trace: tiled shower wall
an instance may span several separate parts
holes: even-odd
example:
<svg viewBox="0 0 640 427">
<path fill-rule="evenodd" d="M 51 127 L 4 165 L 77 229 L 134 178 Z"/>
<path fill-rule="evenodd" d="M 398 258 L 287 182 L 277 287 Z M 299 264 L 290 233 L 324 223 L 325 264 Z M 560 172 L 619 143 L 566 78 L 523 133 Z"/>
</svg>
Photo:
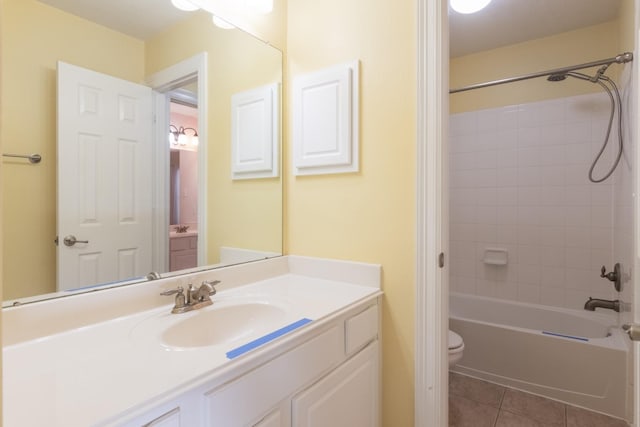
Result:
<svg viewBox="0 0 640 427">
<path fill-rule="evenodd" d="M 594 94 L 450 115 L 450 229 L 452 258 L 450 282 L 451 291 L 518 301 L 581 309 L 589 296 L 613 300 L 615 293 L 609 281 L 599 277 L 601 265 L 612 268 L 614 227 L 614 187 L 612 178 L 600 184 L 590 183 L 587 178 L 590 165 L 602 145 L 610 112 L 610 102 L 607 94 Z M 612 139 L 595 172 L 596 177 L 604 175 L 617 149 L 617 132 L 613 129 Z M 486 248 L 505 249 L 508 253 L 507 265 L 490 265 L 483 262 Z"/>
</svg>

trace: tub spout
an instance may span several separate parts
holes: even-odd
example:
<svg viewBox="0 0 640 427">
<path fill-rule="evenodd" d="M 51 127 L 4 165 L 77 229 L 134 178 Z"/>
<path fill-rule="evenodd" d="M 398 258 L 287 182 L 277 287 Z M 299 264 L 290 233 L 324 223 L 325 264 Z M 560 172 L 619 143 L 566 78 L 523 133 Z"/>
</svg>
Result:
<svg viewBox="0 0 640 427">
<path fill-rule="evenodd" d="M 590 297 L 588 301 L 584 304 L 584 310 L 595 311 L 596 308 L 601 308 L 610 309 L 620 313 L 620 300 L 611 300 L 595 299 Z"/>
</svg>

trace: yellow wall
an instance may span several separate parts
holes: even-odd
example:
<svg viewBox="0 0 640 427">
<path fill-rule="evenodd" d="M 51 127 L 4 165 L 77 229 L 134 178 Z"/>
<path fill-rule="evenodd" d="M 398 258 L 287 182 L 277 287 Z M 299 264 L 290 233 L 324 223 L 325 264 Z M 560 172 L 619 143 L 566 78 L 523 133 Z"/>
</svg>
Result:
<svg viewBox="0 0 640 427">
<path fill-rule="evenodd" d="M 623 0 L 618 14 L 619 28 L 619 48 L 620 52 L 627 51 L 633 52 L 635 47 L 635 33 L 634 29 L 635 23 L 635 16 L 636 16 L 634 0 Z"/>
<path fill-rule="evenodd" d="M 39 165 L 31 165 L 23 159 L 15 161 L 3 159 L 2 183 L 4 194 L 4 206 L 2 228 L 4 232 L 3 247 L 5 253 L 11 253 L 11 259 L 5 262 L 3 277 L 5 300 L 55 291 L 55 247 L 53 243 L 56 233 L 55 209 L 56 205 L 56 62 L 59 60 L 141 83 L 144 76 L 142 42 L 32 0 L 4 0 L 0 34 L 2 41 L 2 127 L 0 131 L 4 152 L 23 154 L 39 153 L 44 158 Z"/>
<path fill-rule="evenodd" d="M 379 263 L 383 264 L 383 414 L 384 426 L 413 426 L 414 325 L 415 187 L 415 53 L 416 43 L 415 10 L 414 1 L 351 0 L 347 2 L 336 0 L 296 0 L 288 3 L 287 61 L 288 85 L 299 75 L 356 59 L 361 61 L 360 79 L 360 138 L 361 160 L 359 173 L 316 176 L 293 177 L 287 157 L 286 202 L 286 240 L 289 254 L 304 255 Z M 287 142 L 291 143 L 290 124 Z"/>
<path fill-rule="evenodd" d="M 282 195 L 280 178 L 241 180 L 231 180 L 231 108 L 231 96 L 236 93 L 268 84 L 282 81 L 282 57 L 281 52 L 238 30 L 224 30 L 213 26 L 209 13 L 199 12 L 190 19 L 180 23 L 146 43 L 146 71 L 151 74 L 203 51 L 208 52 L 208 152 L 207 213 L 208 233 L 207 237 L 209 264 L 218 262 L 219 246 L 227 246 L 274 252 L 282 252 Z"/>
<path fill-rule="evenodd" d="M 3 218 L 4 206 L 3 199 L 4 201 L 2 185 L 0 185 L 0 224 L 3 224 L 2 220 Z M 3 34 L 4 22 L 4 7 L 1 1 L 0 3 L 0 34 Z M 3 380 L 2 357 L 0 354 L 0 396 L 3 396 Z M 3 248 L 0 244 L 0 278 L 2 278 L 4 266 L 3 259 Z M 0 129 L 3 129 L 4 122 L 2 113 L 4 106 L 0 101 Z M 0 310 L 0 342 L 2 342 L 3 320 L 2 318 L 3 314 Z M 0 52 L 4 51 L 4 47 L 5 43 L 4 38 L 0 37 Z M 0 280 L 0 301 L 2 301 L 3 295 L 3 280 Z M 0 399 L 0 420 L 3 420 L 3 408 L 2 399 Z M 4 166 L 2 162 L 0 162 L 0 176 L 3 176 L 4 172 Z M 4 152 L 3 149 L 3 140 L 0 136 L 0 153 Z M 3 241 L 3 229 L 0 225 L 0 242 Z M 0 69 L 1 71 L 4 60 L 0 54 Z M 0 100 L 2 99 L 3 91 L 2 85 L 0 85 Z"/>
<path fill-rule="evenodd" d="M 619 21 L 610 22 L 552 36 L 450 59 L 450 88 L 456 88 L 478 83 L 516 76 L 613 57 L 620 53 L 619 40 Z M 543 100 L 601 91 L 600 86 L 575 79 L 552 83 L 543 78 L 529 80 L 464 92 L 450 95 L 450 113 L 456 113 Z M 612 65 L 606 73 L 610 76 L 617 76 L 620 71 L 620 65 Z M 593 69 L 582 72 L 594 73 Z"/>
</svg>

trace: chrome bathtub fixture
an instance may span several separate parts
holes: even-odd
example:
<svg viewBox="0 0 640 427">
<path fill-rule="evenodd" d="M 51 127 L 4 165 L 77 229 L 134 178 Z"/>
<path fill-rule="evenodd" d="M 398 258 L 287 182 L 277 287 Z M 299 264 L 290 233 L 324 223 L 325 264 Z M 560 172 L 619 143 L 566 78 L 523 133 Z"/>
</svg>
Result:
<svg viewBox="0 0 640 427">
<path fill-rule="evenodd" d="M 613 272 L 606 273 L 606 267 L 602 265 L 600 277 L 605 278 L 614 283 L 615 290 L 619 292 L 621 291 L 621 268 L 619 263 L 615 263 Z"/>
<path fill-rule="evenodd" d="M 159 295 L 167 296 L 176 295 L 174 307 L 171 312 L 175 314 L 179 313 L 183 313 L 199 309 L 214 304 L 210 297 L 216 294 L 215 286 L 221 282 L 217 280 L 211 281 L 203 281 L 200 287 L 196 289 L 190 283 L 185 296 L 184 289 L 181 285 L 176 289 L 163 292 Z"/>
<path fill-rule="evenodd" d="M 621 306 L 619 300 L 606 300 L 600 299 L 594 298 L 596 299 L 590 297 L 588 301 L 584 304 L 584 309 L 590 311 L 595 311 L 596 308 L 603 308 L 613 310 L 617 312 L 621 312 Z"/>
</svg>

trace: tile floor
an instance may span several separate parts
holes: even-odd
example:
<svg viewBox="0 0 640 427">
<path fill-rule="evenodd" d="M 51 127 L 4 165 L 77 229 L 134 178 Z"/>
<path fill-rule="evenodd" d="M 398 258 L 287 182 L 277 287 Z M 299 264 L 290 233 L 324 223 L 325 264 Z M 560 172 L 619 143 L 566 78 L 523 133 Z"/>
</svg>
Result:
<svg viewBox="0 0 640 427">
<path fill-rule="evenodd" d="M 449 427 L 458 427 L 629 427 L 624 421 L 537 396 L 458 374 L 449 373 Z"/>
</svg>

